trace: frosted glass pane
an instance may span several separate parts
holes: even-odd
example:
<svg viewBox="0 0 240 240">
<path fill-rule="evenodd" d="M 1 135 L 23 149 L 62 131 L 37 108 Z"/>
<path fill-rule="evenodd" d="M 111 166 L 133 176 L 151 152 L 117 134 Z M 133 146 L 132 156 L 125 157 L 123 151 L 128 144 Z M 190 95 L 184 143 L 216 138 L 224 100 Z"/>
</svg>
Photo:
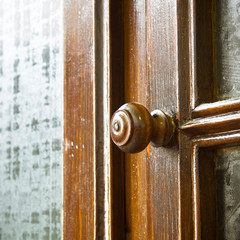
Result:
<svg viewBox="0 0 240 240">
<path fill-rule="evenodd" d="M 62 0 L 0 0 L 0 7 L 0 240 L 52 240 L 61 239 L 62 191 L 62 152 L 63 90 L 63 28 L 62 24 L 63 18 Z"/>
<path fill-rule="evenodd" d="M 220 240 L 240 240 L 240 147 L 233 147 L 231 148 L 226 148 L 216 151 L 216 179 L 217 205 L 219 237 Z"/>
<path fill-rule="evenodd" d="M 216 66 L 216 94 L 217 100 L 221 100 L 231 98 L 240 97 L 240 0 L 215 0 L 216 23 L 215 28 L 215 40 L 216 48 L 215 46 Z"/>
</svg>

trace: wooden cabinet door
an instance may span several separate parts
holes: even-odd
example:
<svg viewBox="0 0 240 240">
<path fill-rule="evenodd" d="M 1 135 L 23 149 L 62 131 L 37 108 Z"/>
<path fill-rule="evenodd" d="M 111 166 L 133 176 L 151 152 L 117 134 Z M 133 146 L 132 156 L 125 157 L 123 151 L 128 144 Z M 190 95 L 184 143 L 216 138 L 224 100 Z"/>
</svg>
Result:
<svg viewBox="0 0 240 240">
<path fill-rule="evenodd" d="M 238 14 L 239 2 L 232 0 L 217 1 L 211 0 L 181 0 L 147 1 L 143 0 L 101 1 L 68 0 L 65 5 L 66 47 L 65 63 L 66 67 L 65 102 L 65 142 L 66 146 L 64 177 L 64 239 L 183 239 L 239 239 L 239 196 L 238 191 L 240 162 L 238 162 L 240 151 L 237 146 L 240 140 L 239 128 L 240 124 L 239 112 L 240 110 L 238 64 L 239 59 Z M 150 145 L 142 152 L 134 154 L 124 154 L 110 142 L 110 115 L 125 102 L 139 102 L 150 110 L 159 109 L 172 115 L 177 126 L 176 134 L 170 146 L 157 148 Z"/>
</svg>

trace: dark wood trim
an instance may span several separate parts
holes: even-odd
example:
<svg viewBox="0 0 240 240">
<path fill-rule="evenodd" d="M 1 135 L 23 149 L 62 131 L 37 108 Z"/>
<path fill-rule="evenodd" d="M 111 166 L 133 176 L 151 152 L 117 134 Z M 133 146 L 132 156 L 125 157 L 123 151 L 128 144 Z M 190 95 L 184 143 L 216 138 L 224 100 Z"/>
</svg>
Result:
<svg viewBox="0 0 240 240">
<path fill-rule="evenodd" d="M 195 202 L 195 206 L 198 210 L 198 218 L 199 220 L 197 226 L 197 234 L 195 239 L 219 239 L 216 237 L 217 233 L 217 229 L 216 196 L 216 187 L 215 170 L 214 151 L 209 149 L 209 150 L 204 149 L 194 146 L 197 152 L 196 155 L 195 162 L 197 166 L 195 170 L 195 174 L 197 175 L 195 185 L 195 190 L 197 197 L 198 201 Z"/>
<path fill-rule="evenodd" d="M 195 0 L 189 1 L 178 1 L 177 7 L 178 23 L 177 22 L 178 28 L 178 96 L 179 110 L 178 108 L 179 115 L 178 117 L 180 126 L 191 119 L 191 112 L 195 105 L 195 97 L 197 97 L 196 86 L 196 46 L 195 48 L 196 40 L 196 23 Z M 178 137 L 179 141 L 179 181 L 179 239 L 190 240 L 194 239 L 195 225 L 193 202 L 193 176 L 192 167 L 193 147 L 191 139 L 187 136 L 180 132 Z"/>
<path fill-rule="evenodd" d="M 220 115 L 211 117 L 201 118 L 195 119 L 179 127 L 179 129 L 183 131 L 184 133 L 189 134 L 194 136 L 208 134 L 214 133 L 225 132 L 239 129 L 240 127 L 240 112 L 235 112 L 235 113 Z"/>
<path fill-rule="evenodd" d="M 197 217 L 198 215 L 195 214 L 194 203 L 194 188 L 195 186 L 193 180 L 194 169 L 192 167 L 195 155 L 193 153 L 194 150 L 192 142 L 186 135 L 180 133 L 179 138 L 179 142 L 183 145 L 179 149 L 179 207 L 179 233 L 181 237 L 178 239 L 184 239 L 190 240 L 194 239 L 196 224 L 198 222 Z"/>
<path fill-rule="evenodd" d="M 228 145 L 239 145 L 240 141 L 240 132 L 239 130 L 237 131 L 227 132 L 212 134 L 207 135 L 203 136 L 197 137 L 192 140 L 194 144 L 196 144 L 200 147 L 208 147 Z"/>
<path fill-rule="evenodd" d="M 214 53 L 213 30 L 214 25 L 213 18 L 214 0 L 190 0 L 195 2 L 195 12 L 193 17 L 195 18 L 195 27 L 196 31 L 195 40 L 196 43 L 195 48 L 196 66 L 195 64 L 196 76 L 195 75 L 196 81 L 194 87 L 197 93 L 194 97 L 195 103 L 197 107 L 199 104 L 213 102 L 215 97 L 214 86 L 215 81 L 214 68 Z"/>
<path fill-rule="evenodd" d="M 111 0 L 110 3 L 110 62 L 111 68 L 110 81 L 111 87 L 110 91 L 111 101 L 111 116 L 120 106 L 124 104 L 124 31 L 123 8 L 123 0 Z M 121 240 L 125 239 L 126 230 L 125 217 L 125 167 L 124 154 L 115 144 L 111 144 L 111 190 L 112 207 L 111 218 L 112 230 L 111 235 L 112 239 Z M 111 122 L 107 123 L 110 129 L 110 123 Z"/>
<path fill-rule="evenodd" d="M 240 99 L 229 99 L 231 100 L 220 101 L 212 103 L 204 104 L 202 104 L 194 109 L 192 113 L 192 117 L 195 118 L 211 116 L 221 114 L 228 113 L 240 110 Z"/>
</svg>

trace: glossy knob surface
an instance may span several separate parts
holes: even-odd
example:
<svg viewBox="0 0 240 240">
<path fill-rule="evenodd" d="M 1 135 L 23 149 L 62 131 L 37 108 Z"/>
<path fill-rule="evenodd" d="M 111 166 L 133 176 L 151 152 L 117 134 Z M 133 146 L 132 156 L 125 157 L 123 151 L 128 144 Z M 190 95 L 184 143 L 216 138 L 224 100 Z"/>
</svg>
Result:
<svg viewBox="0 0 240 240">
<path fill-rule="evenodd" d="M 151 113 L 142 105 L 138 103 L 127 103 L 118 109 L 113 115 L 111 121 L 111 136 L 113 141 L 122 151 L 132 153 L 136 153 L 142 151 L 151 142 L 152 145 L 156 147 L 165 146 L 169 143 L 174 133 L 175 127 L 173 120 L 169 115 L 165 113 L 160 110 L 156 110 Z"/>
</svg>

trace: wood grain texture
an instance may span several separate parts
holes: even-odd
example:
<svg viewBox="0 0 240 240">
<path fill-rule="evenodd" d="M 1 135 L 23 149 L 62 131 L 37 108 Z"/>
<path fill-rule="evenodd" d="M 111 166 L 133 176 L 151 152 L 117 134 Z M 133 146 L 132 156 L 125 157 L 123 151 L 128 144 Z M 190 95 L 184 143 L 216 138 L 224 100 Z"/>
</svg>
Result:
<svg viewBox="0 0 240 240">
<path fill-rule="evenodd" d="M 111 3 L 107 0 L 96 1 L 74 0 L 65 0 L 65 136 L 64 185 L 64 239 L 124 239 L 125 234 L 124 227 L 124 169 L 123 154 L 116 147 L 112 146 L 110 138 L 110 117 L 112 112 L 123 103 L 123 42 L 122 31 L 123 27 L 121 2 Z"/>
<path fill-rule="evenodd" d="M 196 136 L 197 135 L 201 135 L 220 132 L 225 132 L 234 130 L 238 130 L 240 127 L 240 112 L 236 112 L 231 114 L 226 114 L 208 117 L 195 119 L 179 127 L 184 133 Z"/>
<path fill-rule="evenodd" d="M 202 136 L 195 137 L 191 140 L 200 147 L 205 147 L 222 146 L 226 145 L 230 146 L 234 145 L 238 145 L 240 141 L 240 134 L 239 130 L 237 131 L 226 132 L 220 133 L 210 134 Z"/>
<path fill-rule="evenodd" d="M 231 100 L 220 101 L 212 103 L 204 104 L 202 104 L 193 109 L 192 113 L 192 117 L 195 118 L 205 117 L 217 115 L 221 114 L 228 113 L 240 110 L 240 100 L 238 99 L 229 99 Z"/>
<path fill-rule="evenodd" d="M 176 95 L 177 89 L 177 56 L 176 1 L 125 1 L 124 2 L 124 44 L 125 88 L 125 102 L 138 102 L 144 105 L 151 111 L 155 109 L 159 109 L 176 115 L 177 109 L 177 99 Z M 178 196 L 179 192 L 178 183 L 178 166 L 177 147 L 165 148 L 156 148 L 149 146 L 143 152 L 136 154 L 125 154 L 125 163 L 126 209 L 127 239 L 177 239 L 179 234 L 178 229 Z"/>
<path fill-rule="evenodd" d="M 214 101 L 215 95 L 215 91 L 214 93 L 215 88 L 214 83 L 215 83 L 214 64 L 214 56 L 213 33 L 213 9 L 214 1 L 210 0 L 206 1 L 206 0 L 200 1 L 202 0 L 194 0 L 195 4 L 195 13 L 194 13 L 196 21 L 195 20 L 196 28 L 196 33 L 195 37 L 196 45 L 196 86 L 195 84 L 197 95 L 195 100 L 196 102 L 196 106 L 202 103 L 206 103 Z"/>
<path fill-rule="evenodd" d="M 199 163 L 197 148 L 200 147 L 238 144 L 240 140 L 239 125 L 239 100 L 234 100 L 194 107 L 200 103 L 214 101 L 214 84 L 212 29 L 212 1 L 202 1 L 198 0 L 182 1 L 171 0 L 157 1 L 134 0 L 106 1 L 66 0 L 65 5 L 65 31 L 66 35 L 65 74 L 65 153 L 64 176 L 64 239 L 157 239 L 182 239 L 186 240 L 199 239 L 206 236 L 209 226 L 201 225 L 208 214 L 207 209 L 214 206 L 214 184 L 204 187 L 207 181 L 211 181 L 213 166 L 211 162 Z M 123 155 L 109 140 L 109 116 L 125 102 L 139 102 L 150 110 L 159 109 L 171 114 L 179 124 L 178 142 L 173 142 L 173 146 L 166 148 L 156 148 L 149 146 L 140 153 Z M 215 213 L 211 211 L 211 217 L 205 221 L 210 222 Z M 207 202 L 205 195 L 211 196 L 211 202 Z M 211 229 L 211 237 L 215 234 Z M 109 11 L 106 16 L 106 7 Z M 103 15 L 109 19 L 103 19 Z M 204 173 L 204 165 L 207 169 Z"/>
<path fill-rule="evenodd" d="M 145 24 L 141 24 L 146 21 L 144 17 L 145 5 L 144 1 L 133 2 L 133 1 L 124 0 L 124 59 L 125 102 L 139 102 L 145 105 L 146 98 L 147 86 L 146 76 L 147 78 L 146 67 L 146 53 L 144 48 L 146 47 Z M 125 190 L 126 224 L 126 239 L 149 239 L 148 210 L 147 201 L 148 179 L 146 166 L 147 164 L 146 151 L 145 154 L 141 153 L 135 154 L 125 154 Z M 141 39 L 137 36 L 141 33 Z M 142 48 L 139 46 L 143 44 Z"/>
<path fill-rule="evenodd" d="M 65 2 L 65 108 L 65 129 L 64 133 L 65 143 L 64 176 L 64 225 L 63 239 L 95 239 L 96 233 L 96 208 L 95 204 L 96 194 L 95 179 L 96 181 L 95 168 L 95 98 L 94 88 L 95 80 L 95 46 L 94 23 L 94 0 L 69 0 Z"/>
<path fill-rule="evenodd" d="M 199 167 L 196 173 L 199 177 L 199 182 L 195 189 L 199 196 L 199 202 L 194 205 L 200 209 L 198 213 L 200 221 L 200 226 L 197 231 L 198 239 L 239 239 L 239 220 L 237 224 L 234 221 L 239 218 L 239 214 L 232 214 L 231 223 L 229 218 L 223 225 L 224 219 L 224 214 L 220 214 L 227 211 L 223 208 L 230 209 L 233 205 L 231 200 L 236 198 L 229 197 L 224 206 L 219 206 L 219 202 L 223 202 L 226 197 L 226 185 L 230 194 L 236 194 L 231 185 L 231 175 L 233 171 L 231 169 L 230 159 L 234 159 L 236 152 L 232 149 L 216 150 L 221 147 L 239 145 L 239 99 L 238 83 L 239 75 L 237 55 L 239 55 L 238 46 L 239 39 L 237 31 L 239 23 L 239 6 L 237 1 L 200 1 L 196 0 L 196 15 L 197 67 L 197 90 L 198 94 L 197 105 L 203 103 L 209 103 L 200 105 L 193 110 L 192 115 L 195 119 L 188 123 L 182 128 L 184 132 L 192 136 L 193 145 L 198 146 L 199 150 L 198 156 L 195 160 Z M 224 167 L 219 171 L 217 164 L 217 158 L 221 160 Z M 230 99 L 227 101 L 214 102 L 214 100 Z M 228 179 L 223 185 L 224 178 Z M 196 136 L 200 134 L 204 136 Z M 217 208 L 221 210 L 217 212 Z"/>
<path fill-rule="evenodd" d="M 178 15 L 178 98 L 179 110 L 178 115 L 179 125 L 183 124 L 191 119 L 191 110 L 195 105 L 197 95 L 196 80 L 196 31 L 195 27 L 196 17 L 195 1 L 178 1 L 177 13 Z M 196 212 L 192 206 L 194 206 L 194 185 L 192 181 L 193 177 L 193 162 L 195 158 L 193 154 L 193 146 L 190 138 L 188 137 L 180 131 L 178 137 L 179 143 L 179 189 L 180 193 L 179 198 L 179 239 L 189 240 L 194 239 L 194 233 L 196 236 L 196 220 L 197 222 Z"/>
</svg>

